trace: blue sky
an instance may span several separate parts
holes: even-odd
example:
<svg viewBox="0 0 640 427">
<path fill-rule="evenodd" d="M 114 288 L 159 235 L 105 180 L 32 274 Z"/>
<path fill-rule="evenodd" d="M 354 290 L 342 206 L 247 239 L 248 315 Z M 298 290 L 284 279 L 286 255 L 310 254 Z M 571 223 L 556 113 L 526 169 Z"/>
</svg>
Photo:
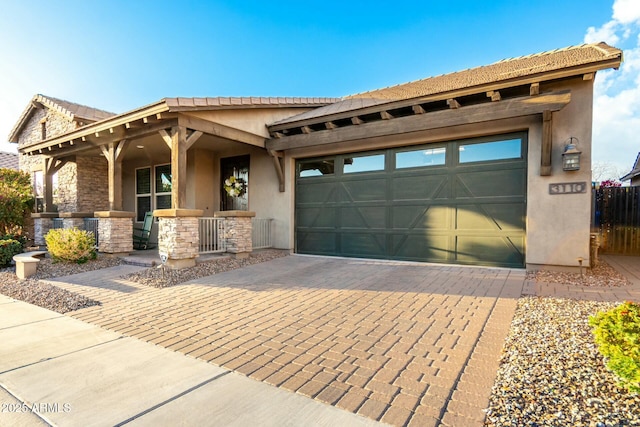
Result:
<svg viewBox="0 0 640 427">
<path fill-rule="evenodd" d="M 263 2 L 241 1 L 24 1 L 0 0 L 4 18 L 0 30 L 0 151 L 15 151 L 15 145 L 4 144 L 10 131 L 33 95 L 39 93 L 120 113 L 171 96 L 341 96 L 482 65 L 504 59 L 603 39 L 625 50 L 625 63 L 620 71 L 597 74 L 596 99 L 594 125 L 594 160 L 627 172 L 640 148 L 640 51 L 639 45 L 640 7 L 638 0 L 566 0 L 422 1 L 275 1 Z"/>
</svg>

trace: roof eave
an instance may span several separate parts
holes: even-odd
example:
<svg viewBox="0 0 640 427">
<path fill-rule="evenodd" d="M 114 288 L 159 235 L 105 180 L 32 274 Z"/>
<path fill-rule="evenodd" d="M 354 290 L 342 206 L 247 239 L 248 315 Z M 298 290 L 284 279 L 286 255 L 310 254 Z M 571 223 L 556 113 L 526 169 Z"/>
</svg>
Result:
<svg viewBox="0 0 640 427">
<path fill-rule="evenodd" d="M 353 117 L 355 112 L 359 115 L 375 113 L 389 109 L 414 105 L 418 103 L 431 102 L 443 100 L 511 87 L 560 79 L 593 73 L 600 70 L 612 68 L 616 69 L 620 67 L 622 60 L 621 54 L 618 58 L 609 58 L 605 60 L 552 71 L 492 82 L 468 87 L 400 100 L 393 100 L 372 106 L 306 119 L 268 126 L 271 132 L 328 121 L 336 120 Z"/>
<path fill-rule="evenodd" d="M 151 116 L 170 111 L 163 99 L 161 101 L 118 115 L 95 122 L 72 131 L 31 145 L 19 148 L 20 153 L 27 153 L 46 149 L 48 147 L 82 138 L 97 133 L 104 132 L 122 125 Z"/>
</svg>

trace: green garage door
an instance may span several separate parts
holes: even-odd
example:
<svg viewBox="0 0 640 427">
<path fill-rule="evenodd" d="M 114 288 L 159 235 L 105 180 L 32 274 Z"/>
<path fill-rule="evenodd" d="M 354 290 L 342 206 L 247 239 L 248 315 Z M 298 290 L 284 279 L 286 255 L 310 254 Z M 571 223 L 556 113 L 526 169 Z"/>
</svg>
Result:
<svg viewBox="0 0 640 427">
<path fill-rule="evenodd" d="M 380 151 L 299 160 L 297 164 L 295 232 L 296 252 L 309 254 L 514 267 L 523 267 L 525 262 L 526 176 L 526 134 L 519 133 L 490 138 L 456 141 Z"/>
</svg>

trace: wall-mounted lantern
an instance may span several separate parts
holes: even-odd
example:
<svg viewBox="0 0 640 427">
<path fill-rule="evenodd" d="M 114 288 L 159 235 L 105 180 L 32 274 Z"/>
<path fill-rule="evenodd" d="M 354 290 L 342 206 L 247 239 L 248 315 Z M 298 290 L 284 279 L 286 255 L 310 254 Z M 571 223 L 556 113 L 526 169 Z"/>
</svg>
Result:
<svg viewBox="0 0 640 427">
<path fill-rule="evenodd" d="M 569 142 L 564 146 L 564 151 L 562 155 L 563 159 L 563 171 L 574 171 L 580 169 L 580 158 L 581 152 L 576 147 L 577 142 L 578 144 L 578 139 L 574 137 L 570 137 L 567 141 Z"/>
</svg>

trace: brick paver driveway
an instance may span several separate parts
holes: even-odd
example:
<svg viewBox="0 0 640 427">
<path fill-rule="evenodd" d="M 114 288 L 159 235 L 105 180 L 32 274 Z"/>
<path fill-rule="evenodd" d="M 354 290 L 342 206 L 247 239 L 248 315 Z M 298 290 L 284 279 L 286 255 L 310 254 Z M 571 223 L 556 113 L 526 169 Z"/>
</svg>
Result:
<svg viewBox="0 0 640 427">
<path fill-rule="evenodd" d="M 458 267 L 298 256 L 287 257 L 204 278 L 171 288 L 153 289 L 112 278 L 130 266 L 60 278 L 58 285 L 100 300 L 104 304 L 70 313 L 74 317 L 229 368 L 255 379 L 394 425 L 443 425 L 460 426 L 481 425 L 498 364 L 499 354 L 524 283 L 524 271 L 518 270 Z"/>
</svg>

